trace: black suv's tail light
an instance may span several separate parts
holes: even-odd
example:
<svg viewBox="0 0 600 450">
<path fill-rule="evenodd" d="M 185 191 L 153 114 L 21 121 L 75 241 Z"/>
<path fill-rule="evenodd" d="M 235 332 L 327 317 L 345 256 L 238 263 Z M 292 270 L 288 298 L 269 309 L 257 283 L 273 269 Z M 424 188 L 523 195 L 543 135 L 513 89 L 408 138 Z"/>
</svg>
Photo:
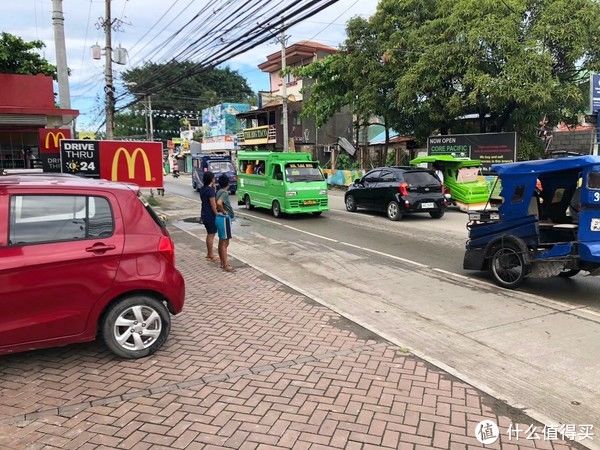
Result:
<svg viewBox="0 0 600 450">
<path fill-rule="evenodd" d="M 399 192 L 401 196 L 408 196 L 409 194 L 408 189 L 408 185 L 406 182 L 402 182 L 399 186 Z"/>
</svg>

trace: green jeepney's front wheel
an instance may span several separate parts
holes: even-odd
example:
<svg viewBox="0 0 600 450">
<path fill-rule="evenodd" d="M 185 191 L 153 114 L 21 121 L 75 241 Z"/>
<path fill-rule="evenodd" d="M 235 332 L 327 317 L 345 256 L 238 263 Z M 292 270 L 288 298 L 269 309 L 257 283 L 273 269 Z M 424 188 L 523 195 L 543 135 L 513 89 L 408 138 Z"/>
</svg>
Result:
<svg viewBox="0 0 600 450">
<path fill-rule="evenodd" d="M 277 218 L 281 217 L 281 210 L 280 203 L 276 200 L 274 200 L 272 204 L 272 213 L 275 218 Z"/>
</svg>

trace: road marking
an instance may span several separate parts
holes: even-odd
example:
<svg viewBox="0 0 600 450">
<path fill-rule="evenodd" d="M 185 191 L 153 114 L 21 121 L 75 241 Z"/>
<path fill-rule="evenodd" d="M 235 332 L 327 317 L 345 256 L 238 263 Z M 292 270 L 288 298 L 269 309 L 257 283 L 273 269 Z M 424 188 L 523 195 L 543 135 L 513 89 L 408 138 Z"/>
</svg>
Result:
<svg viewBox="0 0 600 450">
<path fill-rule="evenodd" d="M 294 231 L 314 237 L 374 254 L 415 266 L 421 269 L 428 269 L 438 273 L 467 281 L 470 283 L 475 284 L 489 288 L 492 287 L 497 289 L 512 297 L 516 297 L 515 291 L 502 288 L 491 282 L 472 277 L 423 264 L 419 262 L 376 250 L 366 247 L 356 245 L 351 243 L 330 238 L 319 234 L 306 231 L 271 219 L 260 217 L 256 215 L 245 213 L 238 210 L 235 214 L 245 217 L 259 220 L 284 228 L 290 229 Z M 588 305 L 576 305 L 556 300 L 549 299 L 540 295 L 522 291 L 518 291 L 519 297 L 529 297 L 535 304 L 548 307 L 550 303 L 557 307 L 564 308 L 569 311 L 573 310 L 594 316 L 600 317 L 600 313 L 589 309 Z M 172 194 L 180 197 L 200 203 L 200 201 L 177 194 Z M 196 236 L 186 230 L 183 230 L 194 236 Z M 525 298 L 520 299 L 525 301 Z"/>
</svg>

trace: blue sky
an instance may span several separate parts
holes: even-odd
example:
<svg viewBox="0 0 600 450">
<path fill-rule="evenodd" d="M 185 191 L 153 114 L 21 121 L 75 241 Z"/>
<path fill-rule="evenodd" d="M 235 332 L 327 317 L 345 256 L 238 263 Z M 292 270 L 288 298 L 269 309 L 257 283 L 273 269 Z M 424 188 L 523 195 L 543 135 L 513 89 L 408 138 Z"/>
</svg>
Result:
<svg viewBox="0 0 600 450">
<path fill-rule="evenodd" d="M 104 0 L 63 0 L 68 63 L 71 70 L 70 84 L 72 107 L 80 110 L 78 129 L 94 129 L 103 118 L 103 61 L 96 61 L 91 58 L 90 47 L 97 42 L 103 45 L 103 34 L 95 25 L 104 14 Z M 121 45 L 129 50 L 130 64 L 123 66 L 115 66 L 117 80 L 120 72 L 149 60 L 153 61 L 153 56 L 146 53 L 153 43 L 169 36 L 201 9 L 219 2 L 207 0 L 112 0 L 112 14 L 126 22 L 122 30 L 113 34 L 113 46 Z M 354 16 L 369 17 L 376 10 L 377 0 L 339 0 L 336 4 L 288 30 L 291 44 L 300 40 L 311 39 L 336 47 L 345 39 L 345 21 Z M 55 62 L 51 15 L 51 0 L 23 0 L 16 2 L 3 1 L 0 19 L 0 30 L 15 34 L 27 40 L 40 39 L 47 44 L 42 54 L 51 62 Z M 255 91 L 268 89 L 268 76 L 258 70 L 257 65 L 279 48 L 275 43 L 266 43 L 230 60 L 226 64 L 247 78 L 250 85 Z M 220 0 L 237 2 L 241 5 L 246 2 L 240 0 Z M 159 26 L 147 29 L 160 19 Z M 172 22 L 159 36 L 158 31 Z M 181 11 L 181 5 L 189 7 Z M 140 40 L 147 31 L 149 35 Z"/>
</svg>

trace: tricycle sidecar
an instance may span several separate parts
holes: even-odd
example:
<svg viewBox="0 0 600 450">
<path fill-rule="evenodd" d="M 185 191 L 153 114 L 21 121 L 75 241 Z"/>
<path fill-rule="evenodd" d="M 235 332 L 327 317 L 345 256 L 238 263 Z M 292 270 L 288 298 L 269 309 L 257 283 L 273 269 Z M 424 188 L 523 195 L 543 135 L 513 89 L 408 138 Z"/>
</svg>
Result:
<svg viewBox="0 0 600 450">
<path fill-rule="evenodd" d="M 583 156 L 561 159 L 539 160 L 496 165 L 491 166 L 501 186 L 498 210 L 487 207 L 482 211 L 469 213 L 469 234 L 464 261 L 464 268 L 470 270 L 488 270 L 498 285 L 507 288 L 516 288 L 528 277 L 574 276 L 581 270 L 588 271 L 593 275 L 600 274 L 600 158 L 596 156 Z M 490 198 L 489 206 L 495 202 Z"/>
</svg>

